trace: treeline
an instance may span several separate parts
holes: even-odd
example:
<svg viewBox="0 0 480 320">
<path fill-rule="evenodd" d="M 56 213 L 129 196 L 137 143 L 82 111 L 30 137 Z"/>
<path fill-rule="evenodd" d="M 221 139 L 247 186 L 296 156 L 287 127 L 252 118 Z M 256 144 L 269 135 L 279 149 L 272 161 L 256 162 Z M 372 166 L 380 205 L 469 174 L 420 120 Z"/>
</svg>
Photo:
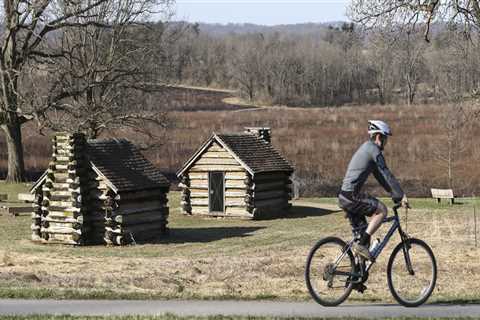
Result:
<svg viewBox="0 0 480 320">
<path fill-rule="evenodd" d="M 164 81 L 200 86 L 228 88 L 238 90 L 244 98 L 254 102 L 295 106 L 327 106 L 347 104 L 378 103 L 393 103 L 440 102 L 470 96 L 479 90 L 480 70 L 480 45 L 478 34 L 472 33 L 468 35 L 461 30 L 445 26 L 438 26 L 429 43 L 425 41 L 423 33 L 416 34 L 402 31 L 372 30 L 367 31 L 359 29 L 354 25 L 346 23 L 340 26 L 325 28 L 321 32 L 300 34 L 296 32 L 215 33 L 213 28 L 207 33 L 198 25 L 175 26 L 178 36 L 175 41 L 163 42 L 161 62 L 155 66 L 162 69 L 159 73 Z"/>
</svg>

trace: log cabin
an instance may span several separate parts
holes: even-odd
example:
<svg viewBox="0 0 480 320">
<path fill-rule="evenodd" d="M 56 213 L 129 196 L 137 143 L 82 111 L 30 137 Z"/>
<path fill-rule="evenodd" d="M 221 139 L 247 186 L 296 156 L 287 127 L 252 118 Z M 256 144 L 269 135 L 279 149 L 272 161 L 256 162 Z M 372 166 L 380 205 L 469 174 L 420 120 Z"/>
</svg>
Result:
<svg viewBox="0 0 480 320">
<path fill-rule="evenodd" d="M 167 233 L 168 216 L 169 212 L 167 196 L 170 184 L 163 174 L 150 163 L 131 142 L 123 139 L 95 140 L 86 140 L 85 135 L 60 133 L 53 138 L 53 155 L 48 169 L 32 187 L 30 192 L 35 195 L 32 217 L 32 240 L 47 243 L 57 243 L 77 245 L 96 244 L 122 245 L 146 241 Z"/>
<path fill-rule="evenodd" d="M 255 127 L 250 127 L 239 133 L 227 133 L 221 134 L 213 133 L 199 148 L 177 173 L 180 180 L 179 186 L 182 190 L 182 210 L 184 214 L 191 215 L 252 218 L 258 219 L 282 216 L 289 211 L 292 191 L 290 178 L 294 170 L 293 166 L 271 145 L 271 128 Z"/>
</svg>

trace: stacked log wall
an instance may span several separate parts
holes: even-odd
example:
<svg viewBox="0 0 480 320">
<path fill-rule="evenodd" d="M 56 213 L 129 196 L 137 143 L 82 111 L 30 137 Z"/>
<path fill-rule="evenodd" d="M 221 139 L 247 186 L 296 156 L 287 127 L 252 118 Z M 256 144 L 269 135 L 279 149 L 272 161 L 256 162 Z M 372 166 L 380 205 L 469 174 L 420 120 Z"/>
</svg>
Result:
<svg viewBox="0 0 480 320">
<path fill-rule="evenodd" d="M 35 199 L 32 205 L 32 222 L 31 226 L 32 236 L 32 241 L 39 242 L 42 240 L 41 233 L 42 217 L 43 213 L 42 209 L 43 195 L 41 188 L 38 188 L 35 192 Z"/>
<path fill-rule="evenodd" d="M 253 214 L 254 218 L 258 219 L 285 215 L 288 211 L 291 205 L 289 202 L 292 198 L 292 182 L 290 178 L 291 173 L 281 172 L 274 172 L 268 173 L 257 174 L 247 181 L 251 191 L 246 200 L 249 204 L 248 210 Z"/>
<path fill-rule="evenodd" d="M 84 208 L 88 214 L 84 218 L 90 226 L 87 238 L 88 238 L 88 244 L 103 244 L 107 242 L 104 238 L 106 217 L 110 208 L 106 203 L 110 189 L 104 178 L 96 174 L 91 167 L 88 175 L 88 179 L 85 187 L 88 194 L 88 203 L 84 203 Z"/>
<path fill-rule="evenodd" d="M 244 201 L 248 191 L 248 185 L 244 182 L 248 175 L 246 171 L 230 153 L 217 143 L 213 143 L 186 173 L 181 177 L 182 199 L 182 206 L 184 214 L 203 215 L 228 216 L 235 217 L 252 217 L 251 213 L 247 211 L 247 203 Z M 225 186 L 225 200 L 224 204 L 225 210 L 223 214 L 218 212 L 212 213 L 209 210 L 209 172 L 216 171 L 225 172 L 224 188 Z"/>
<path fill-rule="evenodd" d="M 128 192 L 117 194 L 109 194 L 108 202 L 112 204 L 106 217 L 105 240 L 108 244 L 117 245 L 124 245 L 148 240 L 157 238 L 167 233 L 168 218 L 169 214 L 168 201 L 167 194 L 169 189 L 156 189 L 152 190 L 136 192 Z"/>
<path fill-rule="evenodd" d="M 41 213 L 41 237 L 43 242 L 52 243 L 58 243 L 80 245 L 86 242 L 88 232 L 91 228 L 84 219 L 85 211 L 82 207 L 82 201 L 87 200 L 88 196 L 85 184 L 87 183 L 86 179 L 81 177 L 86 176 L 88 164 L 85 158 L 86 139 L 83 135 L 77 134 L 72 135 L 68 134 L 58 134 L 53 139 L 53 151 L 52 160 L 49 165 L 45 182 L 40 188 L 42 192 Z"/>
</svg>

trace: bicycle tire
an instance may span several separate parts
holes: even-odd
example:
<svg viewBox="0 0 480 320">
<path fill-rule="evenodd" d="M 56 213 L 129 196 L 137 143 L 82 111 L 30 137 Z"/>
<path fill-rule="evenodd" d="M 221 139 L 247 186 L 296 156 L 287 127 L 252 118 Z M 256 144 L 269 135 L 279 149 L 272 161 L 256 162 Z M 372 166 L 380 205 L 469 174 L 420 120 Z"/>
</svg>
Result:
<svg viewBox="0 0 480 320">
<path fill-rule="evenodd" d="M 320 304 L 324 306 L 336 306 L 340 304 L 346 300 L 352 291 L 353 283 L 348 281 L 346 282 L 343 294 L 339 297 L 333 300 L 329 300 L 321 296 L 316 290 L 316 286 L 312 284 L 316 275 L 312 273 L 312 263 L 316 257 L 316 255 L 322 247 L 326 247 L 326 245 L 331 244 L 339 247 L 339 253 L 348 245 L 344 241 L 336 237 L 328 237 L 323 239 L 322 239 L 315 244 L 310 251 L 307 260 L 305 271 L 305 278 L 307 287 L 310 294 L 315 301 Z M 355 269 L 355 265 L 354 258 L 352 253 L 349 249 L 347 253 L 343 258 L 348 260 L 349 266 L 347 268 L 347 272 L 352 273 Z M 332 255 L 335 260 L 338 256 L 338 253 L 336 256 Z M 323 278 L 322 280 L 326 282 Z"/>
<path fill-rule="evenodd" d="M 427 268 L 431 268 L 431 278 L 428 287 L 424 287 L 419 297 L 413 300 L 407 299 L 399 292 L 399 288 L 397 288 L 392 277 L 395 276 L 392 271 L 392 269 L 397 258 L 401 259 L 405 268 L 404 272 L 406 272 L 406 266 L 405 257 L 403 253 L 403 242 L 399 243 L 393 250 L 388 262 L 387 271 L 387 277 L 389 289 L 396 301 L 402 305 L 408 307 L 416 307 L 426 302 L 432 293 L 435 287 L 437 276 L 437 266 L 435 257 L 430 247 L 423 241 L 419 239 L 411 238 L 406 240 L 409 248 L 409 255 L 414 247 L 422 248 L 426 256 L 430 262 L 426 261 L 424 263 Z M 413 258 L 410 256 L 412 267 L 417 274 L 422 267 L 422 266 L 418 261 L 422 262 L 420 258 Z M 403 280 L 399 282 L 407 286 L 410 291 L 414 290 L 413 284 Z M 400 256 L 396 256 L 400 254 Z"/>
</svg>

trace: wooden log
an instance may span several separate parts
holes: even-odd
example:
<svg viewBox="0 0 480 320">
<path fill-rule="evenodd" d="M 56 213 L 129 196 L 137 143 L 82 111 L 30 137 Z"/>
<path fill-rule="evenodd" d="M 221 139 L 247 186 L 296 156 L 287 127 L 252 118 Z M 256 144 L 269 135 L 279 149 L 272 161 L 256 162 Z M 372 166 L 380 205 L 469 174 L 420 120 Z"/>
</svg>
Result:
<svg viewBox="0 0 480 320">
<path fill-rule="evenodd" d="M 56 244 L 54 243 L 62 244 L 81 245 L 82 243 L 81 239 L 81 235 L 75 234 L 53 233 L 48 233 L 48 240 L 45 241 L 45 243 L 51 243 Z"/>
<path fill-rule="evenodd" d="M 191 192 L 190 194 L 190 198 L 208 198 L 209 196 L 208 192 Z"/>
<path fill-rule="evenodd" d="M 137 204 L 134 206 L 130 206 L 128 207 L 122 206 L 116 209 L 114 214 L 117 215 L 130 215 L 140 213 L 147 211 L 160 211 L 165 212 L 169 209 L 164 204 L 158 201 L 157 202 L 153 202 L 142 204 Z"/>
<path fill-rule="evenodd" d="M 257 219 L 265 218 L 278 217 L 284 216 L 288 213 L 289 207 L 288 205 L 284 205 L 282 206 L 266 208 L 255 208 L 253 211 L 254 218 Z"/>
<path fill-rule="evenodd" d="M 288 198 L 288 197 L 287 193 L 283 190 L 277 190 L 273 191 L 265 191 L 255 192 L 250 196 L 257 201 L 258 200 L 264 200 L 278 198 Z"/>
<path fill-rule="evenodd" d="M 35 195 L 30 193 L 18 193 L 18 195 L 17 197 L 19 201 L 30 202 L 34 202 L 35 200 Z"/>
<path fill-rule="evenodd" d="M 154 230 L 158 230 L 159 234 L 162 228 L 164 228 L 165 224 L 165 223 L 161 221 L 157 221 L 159 222 L 152 223 L 133 225 L 132 225 L 125 227 L 113 229 L 109 227 L 104 228 L 108 234 L 115 235 L 129 234 L 130 233 L 134 235 L 136 235 Z"/>
<path fill-rule="evenodd" d="M 85 230 L 89 227 L 83 225 L 83 224 L 76 222 L 78 221 L 72 222 L 68 222 L 52 221 L 54 222 L 44 220 L 41 225 L 44 230 L 48 229 L 49 230 L 62 230 L 66 229 L 79 230 Z"/>
<path fill-rule="evenodd" d="M 71 144 L 73 143 L 67 142 L 57 142 L 56 145 L 53 146 L 52 149 L 58 151 L 63 150 L 71 152 L 78 151 L 83 151 L 85 147 L 83 144 L 79 143 Z"/>
<path fill-rule="evenodd" d="M 115 236 L 110 239 L 111 244 L 116 245 L 127 245 L 135 242 L 140 242 L 140 243 L 159 238 L 166 233 L 167 228 L 164 228 L 164 230 L 160 230 L 160 232 L 156 230 L 151 230 L 153 231 L 146 232 L 139 234 L 134 235 L 128 234 L 119 235 Z"/>
<path fill-rule="evenodd" d="M 195 163 L 196 167 L 198 165 L 228 165 L 226 166 L 233 165 L 238 166 L 239 164 L 237 160 L 230 158 L 231 159 L 221 158 L 201 158 Z"/>
<path fill-rule="evenodd" d="M 257 201 L 256 199 L 254 202 L 254 206 L 257 208 L 266 208 L 270 207 L 271 208 L 284 206 L 288 204 L 288 203 L 287 199 L 283 198 L 275 198 L 277 199 L 261 200 Z"/>
<path fill-rule="evenodd" d="M 64 212 L 72 212 L 79 213 L 83 210 L 82 209 L 81 207 L 72 207 L 74 206 L 66 207 L 59 207 L 55 206 L 43 207 L 42 205 L 42 210 L 45 210 L 51 212 L 57 211 Z"/>
<path fill-rule="evenodd" d="M 252 187 L 255 192 L 264 191 L 283 190 L 285 190 L 285 182 L 283 181 L 277 181 L 279 182 L 263 183 L 254 183 L 254 185 Z"/>
<path fill-rule="evenodd" d="M 67 190 L 73 186 L 67 183 L 60 183 L 56 182 L 54 183 L 53 184 L 52 188 L 56 190 Z M 74 185 L 77 186 L 79 185 Z"/>
<path fill-rule="evenodd" d="M 224 151 L 219 151 L 209 150 L 209 151 L 205 153 L 200 157 L 205 158 L 220 158 L 229 159 L 233 159 L 233 157 L 229 152 L 222 150 Z"/>
<path fill-rule="evenodd" d="M 56 182 L 62 182 L 72 184 L 76 184 L 80 185 L 80 179 L 79 177 L 76 177 L 72 178 L 68 178 L 64 181 L 57 181 L 56 179 Z"/>
<path fill-rule="evenodd" d="M 62 197 L 70 197 L 72 196 L 72 192 L 69 190 L 58 190 L 58 191 L 54 189 L 48 191 L 51 196 Z"/>
<path fill-rule="evenodd" d="M 213 151 L 215 152 L 219 151 L 222 152 L 226 152 L 226 150 L 220 145 L 215 143 L 213 144 L 209 147 L 207 152 Z"/>
<path fill-rule="evenodd" d="M 84 223 L 99 222 L 104 222 L 105 220 L 105 215 L 103 214 L 93 214 L 89 213 L 88 215 L 81 215 L 75 218 L 80 222 Z"/>
<path fill-rule="evenodd" d="M 246 190 L 247 187 L 242 180 L 226 180 L 225 183 L 225 188 L 230 189 L 242 189 Z M 208 181 L 200 180 L 194 180 L 196 181 L 192 181 L 190 189 L 191 192 L 193 192 L 192 189 L 208 190 L 209 184 L 208 186 Z"/>
<path fill-rule="evenodd" d="M 49 203 L 49 206 L 57 207 L 68 208 L 72 207 L 81 208 L 81 204 L 72 199 L 72 201 L 55 201 L 51 200 Z M 45 199 L 44 200 L 45 202 Z"/>
<path fill-rule="evenodd" d="M 55 227 L 43 228 L 42 226 L 41 231 L 41 232 L 45 232 L 50 234 L 65 234 L 74 235 L 74 234 L 78 235 L 82 235 L 82 231 L 80 230 L 69 227 Z"/>
<path fill-rule="evenodd" d="M 80 221 L 78 218 L 61 216 L 54 216 L 48 215 L 50 216 L 44 217 L 43 221 L 58 223 L 66 223 L 75 224 L 73 223 L 83 224 L 83 221 Z"/>
<path fill-rule="evenodd" d="M 254 182 L 259 183 L 266 182 L 285 181 L 289 178 L 289 173 L 280 172 L 278 173 L 266 173 L 258 174 L 254 175 L 253 180 Z"/>
<path fill-rule="evenodd" d="M 225 201 L 225 206 L 236 207 L 245 207 L 246 205 L 245 199 L 243 198 L 226 198 Z"/>
<path fill-rule="evenodd" d="M 242 166 L 236 165 L 195 165 L 189 170 L 192 172 L 199 172 L 220 171 L 225 171 L 240 172 L 244 172 L 245 170 Z"/>
<path fill-rule="evenodd" d="M 122 225 L 123 227 L 131 225 L 143 224 L 150 223 L 154 223 L 162 221 L 165 222 L 168 217 L 168 211 L 167 213 L 155 211 L 147 211 L 147 212 L 135 214 L 136 215 L 118 215 L 111 217 L 115 222 Z"/>
<path fill-rule="evenodd" d="M 207 206 L 209 205 L 209 201 L 208 199 L 204 199 L 192 198 L 190 201 L 191 206 Z"/>
<path fill-rule="evenodd" d="M 147 199 L 166 199 L 166 190 L 158 189 L 153 189 L 155 190 L 151 190 L 136 192 L 123 193 L 119 195 L 119 200 L 123 202 L 124 201 L 136 200 Z"/>
<path fill-rule="evenodd" d="M 53 159 L 56 163 L 60 163 L 64 164 L 69 162 L 73 160 L 74 158 L 74 157 L 62 155 L 59 155 L 54 153 L 53 155 Z"/>
<path fill-rule="evenodd" d="M 189 181 L 191 181 L 191 179 L 198 180 L 208 180 L 208 173 L 206 172 L 199 172 L 197 173 L 189 173 Z M 184 182 L 183 180 L 182 182 Z"/>
<path fill-rule="evenodd" d="M 197 192 L 208 192 L 208 187 L 201 187 L 199 188 L 191 188 L 188 190 L 192 193 Z"/>
</svg>

